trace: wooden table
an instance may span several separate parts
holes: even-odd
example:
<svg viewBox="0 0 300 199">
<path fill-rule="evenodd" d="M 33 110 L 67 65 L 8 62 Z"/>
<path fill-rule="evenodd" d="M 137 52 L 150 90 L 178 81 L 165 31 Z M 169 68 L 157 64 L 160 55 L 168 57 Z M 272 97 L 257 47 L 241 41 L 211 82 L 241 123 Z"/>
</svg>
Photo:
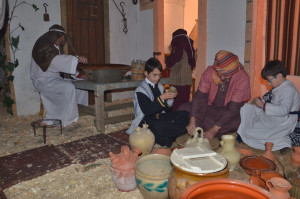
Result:
<svg viewBox="0 0 300 199">
<path fill-rule="evenodd" d="M 95 99 L 95 106 L 93 109 L 95 113 L 96 118 L 95 125 L 97 129 L 100 133 L 104 133 L 105 131 L 105 124 L 118 123 L 118 122 L 127 121 L 133 119 L 134 119 L 134 114 L 123 115 L 119 116 L 111 117 L 107 117 L 107 112 L 113 110 L 124 108 L 124 105 L 114 105 L 109 107 L 105 107 L 104 104 L 104 92 L 108 90 L 113 90 L 129 88 L 135 88 L 139 86 L 144 80 L 134 80 L 124 81 L 112 83 L 94 83 L 89 81 L 83 80 L 80 80 L 76 81 L 72 81 L 72 82 L 75 86 L 75 88 L 85 90 L 89 90 L 94 91 Z M 168 84 L 169 80 L 169 78 L 162 78 L 160 81 L 161 84 Z M 86 107 L 86 109 L 91 109 L 91 108 Z"/>
</svg>

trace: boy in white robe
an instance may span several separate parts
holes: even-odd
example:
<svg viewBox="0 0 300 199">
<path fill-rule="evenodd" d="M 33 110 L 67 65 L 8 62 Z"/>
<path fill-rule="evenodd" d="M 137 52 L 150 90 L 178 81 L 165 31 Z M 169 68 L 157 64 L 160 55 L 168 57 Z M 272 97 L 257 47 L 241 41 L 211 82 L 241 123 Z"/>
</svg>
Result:
<svg viewBox="0 0 300 199">
<path fill-rule="evenodd" d="M 243 142 L 252 147 L 258 149 L 265 150 L 265 142 L 273 142 L 274 144 L 272 151 L 278 150 L 282 153 L 286 152 L 291 146 L 291 140 L 289 135 L 294 129 L 297 123 L 298 117 L 294 114 L 289 114 L 291 112 L 299 110 L 300 100 L 298 92 L 293 83 L 286 79 L 287 72 L 284 65 L 281 61 L 275 60 L 266 64 L 261 73 L 262 78 L 265 79 L 272 88 L 262 99 L 258 97 L 253 100 L 252 104 L 246 104 L 240 109 L 241 119 L 241 123 L 237 131 Z"/>
<path fill-rule="evenodd" d="M 46 114 L 44 119 L 60 119 L 64 127 L 69 125 L 72 123 L 77 121 L 79 117 L 77 103 L 75 86 L 68 80 L 63 79 L 60 75 L 60 73 L 76 74 L 77 63 L 87 63 L 87 59 L 82 56 L 78 57 L 70 55 L 66 55 L 62 54 L 62 49 L 66 42 L 66 35 L 63 28 L 58 25 L 54 25 L 49 28 L 49 31 L 40 37 L 35 44 L 32 53 L 32 59 L 30 75 L 34 86 L 40 94 Z"/>
</svg>

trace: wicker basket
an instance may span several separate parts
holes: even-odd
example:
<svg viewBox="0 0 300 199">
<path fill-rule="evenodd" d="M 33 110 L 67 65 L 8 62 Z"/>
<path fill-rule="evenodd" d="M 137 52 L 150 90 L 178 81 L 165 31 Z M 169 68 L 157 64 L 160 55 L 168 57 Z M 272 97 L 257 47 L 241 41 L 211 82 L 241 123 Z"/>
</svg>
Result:
<svg viewBox="0 0 300 199">
<path fill-rule="evenodd" d="M 131 79 L 134 80 L 141 80 L 145 79 L 145 77 L 144 70 L 145 72 L 144 66 L 145 68 L 145 63 L 141 61 L 137 61 L 139 62 L 132 62 L 131 69 Z"/>
</svg>

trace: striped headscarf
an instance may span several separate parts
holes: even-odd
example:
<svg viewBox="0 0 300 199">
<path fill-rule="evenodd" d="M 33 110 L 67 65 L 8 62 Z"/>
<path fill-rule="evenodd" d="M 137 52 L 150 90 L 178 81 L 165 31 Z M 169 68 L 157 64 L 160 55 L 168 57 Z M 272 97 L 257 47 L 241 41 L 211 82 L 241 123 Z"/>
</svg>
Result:
<svg viewBox="0 0 300 199">
<path fill-rule="evenodd" d="M 218 52 L 215 57 L 215 62 L 213 68 L 214 68 L 214 72 L 212 76 L 213 79 L 216 84 L 221 84 L 223 83 L 221 79 L 219 78 L 218 74 L 221 75 L 231 76 L 240 70 L 243 66 L 239 62 L 238 56 L 237 56 L 232 53 L 227 51 L 222 50 Z"/>
</svg>

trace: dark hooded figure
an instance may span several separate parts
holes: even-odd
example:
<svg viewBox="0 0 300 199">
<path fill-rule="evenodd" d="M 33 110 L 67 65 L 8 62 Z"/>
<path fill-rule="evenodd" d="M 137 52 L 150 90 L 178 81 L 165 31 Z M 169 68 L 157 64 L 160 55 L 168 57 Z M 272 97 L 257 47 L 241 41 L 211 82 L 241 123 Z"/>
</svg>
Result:
<svg viewBox="0 0 300 199">
<path fill-rule="evenodd" d="M 66 55 L 62 53 L 62 49 L 67 41 L 67 36 L 64 30 L 64 28 L 59 25 L 54 25 L 49 28 L 49 31 L 42 35 L 36 42 L 32 51 L 32 58 L 30 75 L 35 89 L 40 93 L 45 111 L 45 119 L 57 119 L 61 120 L 63 126 L 67 126 L 77 121 L 79 116 L 77 105 L 83 98 L 88 99 L 88 98 L 83 97 L 88 95 L 86 91 L 78 91 L 69 80 L 63 79 L 60 75 L 60 73 L 65 73 L 75 75 L 78 63 L 87 63 L 87 59 L 85 57 L 81 56 Z"/>
<path fill-rule="evenodd" d="M 196 65 L 195 58 L 195 50 L 193 47 L 193 40 L 188 37 L 186 30 L 182 29 L 179 29 L 172 33 L 172 39 L 171 44 L 172 50 L 170 55 L 166 59 L 166 66 L 171 69 L 169 84 L 173 86 L 177 89 L 178 94 L 174 101 L 172 109 L 173 111 L 177 109 L 181 104 L 189 102 L 190 96 L 190 90 L 192 83 L 192 71 Z"/>
</svg>

